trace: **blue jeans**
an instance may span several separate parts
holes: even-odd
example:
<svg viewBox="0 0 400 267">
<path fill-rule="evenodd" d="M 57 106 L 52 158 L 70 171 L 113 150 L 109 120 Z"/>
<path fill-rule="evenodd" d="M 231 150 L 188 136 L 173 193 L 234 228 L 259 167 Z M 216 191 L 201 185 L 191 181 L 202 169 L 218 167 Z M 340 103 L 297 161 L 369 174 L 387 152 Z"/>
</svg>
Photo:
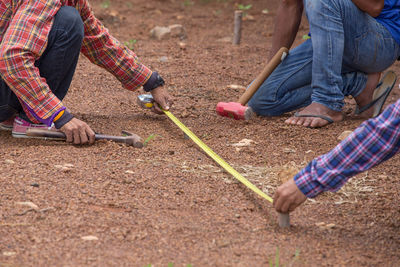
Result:
<svg viewBox="0 0 400 267">
<path fill-rule="evenodd" d="M 41 77 L 45 78 L 51 91 L 61 100 L 65 97 L 72 80 L 76 67 L 84 35 L 83 23 L 79 13 L 75 8 L 66 6 L 60 8 L 55 17 L 53 25 L 48 37 L 48 44 L 42 56 L 35 62 L 35 66 L 39 69 Z M 0 122 L 6 120 L 15 114 L 19 114 L 24 119 L 29 121 L 17 97 L 3 80 L 0 78 Z"/>
<path fill-rule="evenodd" d="M 248 103 L 257 114 L 264 116 L 275 116 L 307 106 L 314 102 L 322 104 L 332 110 L 341 111 L 344 104 L 344 97 L 350 95 L 357 97 L 365 87 L 368 73 L 380 72 L 391 66 L 400 54 L 399 44 L 393 39 L 389 31 L 369 15 L 356 7 L 351 0 L 304 0 L 305 8 L 310 27 L 311 38 L 292 50 L 286 58 L 264 82 Z"/>
</svg>

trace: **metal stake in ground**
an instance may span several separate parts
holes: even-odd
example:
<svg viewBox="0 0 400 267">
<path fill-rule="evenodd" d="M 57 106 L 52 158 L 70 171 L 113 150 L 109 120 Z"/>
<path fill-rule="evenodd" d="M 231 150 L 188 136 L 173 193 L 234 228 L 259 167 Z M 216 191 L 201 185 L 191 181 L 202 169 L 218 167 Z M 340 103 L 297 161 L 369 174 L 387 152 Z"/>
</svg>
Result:
<svg viewBox="0 0 400 267">
<path fill-rule="evenodd" d="M 289 213 L 279 213 L 278 212 L 279 216 L 278 222 L 280 227 L 285 228 L 290 227 L 290 218 Z"/>
<path fill-rule="evenodd" d="M 241 29 L 243 13 L 242 11 L 238 10 L 239 11 L 235 11 L 234 16 L 234 32 L 233 43 L 234 45 L 238 45 L 240 44 L 241 36 Z"/>
</svg>

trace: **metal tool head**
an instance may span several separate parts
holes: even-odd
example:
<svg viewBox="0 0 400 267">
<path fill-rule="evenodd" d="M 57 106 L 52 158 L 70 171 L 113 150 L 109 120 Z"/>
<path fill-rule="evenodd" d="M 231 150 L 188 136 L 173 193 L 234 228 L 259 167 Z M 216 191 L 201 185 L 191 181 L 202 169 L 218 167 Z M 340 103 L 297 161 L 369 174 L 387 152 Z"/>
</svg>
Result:
<svg viewBox="0 0 400 267">
<path fill-rule="evenodd" d="M 244 106 L 242 104 L 235 102 L 219 102 L 216 107 L 216 111 L 219 115 L 232 118 L 236 120 L 249 120 L 254 114 L 253 110 L 250 107 Z"/>
<path fill-rule="evenodd" d="M 142 141 L 141 137 L 135 134 L 131 133 L 127 131 L 122 131 L 122 134 L 125 139 L 125 144 L 130 145 L 128 146 L 133 146 L 137 148 L 141 148 L 144 146 Z"/>
<path fill-rule="evenodd" d="M 138 95 L 137 100 L 138 105 L 142 107 L 143 108 L 147 109 L 151 109 L 154 105 L 154 100 L 151 94 L 141 94 L 143 95 Z"/>
</svg>

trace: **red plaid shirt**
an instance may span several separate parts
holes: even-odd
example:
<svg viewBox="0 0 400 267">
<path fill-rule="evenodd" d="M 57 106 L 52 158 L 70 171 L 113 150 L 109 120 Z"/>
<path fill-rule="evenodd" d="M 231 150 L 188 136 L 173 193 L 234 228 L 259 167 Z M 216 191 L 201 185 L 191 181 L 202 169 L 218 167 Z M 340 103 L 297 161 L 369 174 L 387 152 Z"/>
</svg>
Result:
<svg viewBox="0 0 400 267">
<path fill-rule="evenodd" d="M 42 55 L 46 48 L 48 36 L 56 14 L 61 6 L 74 6 L 79 12 L 84 24 L 84 31 L 85 35 L 81 51 L 91 62 L 104 68 L 111 73 L 129 90 L 134 90 L 142 85 L 148 80 L 152 73 L 147 67 L 140 63 L 136 55 L 115 39 L 94 15 L 87 0 L 2 0 L 0 4 L 0 73 L 1 77 L 18 97 L 28 116 L 34 123 L 53 121 L 55 115 L 64 108 L 63 104 L 51 91 L 44 78 L 40 76 L 39 69 L 33 64 Z"/>
</svg>

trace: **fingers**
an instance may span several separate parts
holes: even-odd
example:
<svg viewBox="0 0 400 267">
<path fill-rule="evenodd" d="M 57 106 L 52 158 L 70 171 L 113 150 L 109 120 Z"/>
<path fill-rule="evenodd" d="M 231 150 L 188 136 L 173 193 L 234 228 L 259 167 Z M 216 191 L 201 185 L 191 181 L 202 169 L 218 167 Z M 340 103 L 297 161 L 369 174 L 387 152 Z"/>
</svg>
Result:
<svg viewBox="0 0 400 267">
<path fill-rule="evenodd" d="M 152 90 L 151 93 L 156 104 L 152 110 L 156 113 L 159 114 L 163 114 L 162 108 L 164 110 L 169 110 L 173 103 L 173 100 L 171 96 L 170 96 L 165 88 L 166 87 L 160 86 L 162 87 L 156 87 L 158 88 Z"/>
<path fill-rule="evenodd" d="M 61 131 L 65 133 L 66 137 L 66 142 L 68 143 L 72 143 L 74 139 L 73 132 L 71 131 L 63 130 L 64 126 L 61 129 Z"/>
<path fill-rule="evenodd" d="M 162 108 L 162 109 L 166 110 L 170 110 L 168 109 L 170 108 L 168 99 L 165 95 L 164 97 L 160 99 L 158 103 Z"/>
<path fill-rule="evenodd" d="M 275 192 L 273 199 L 273 206 L 279 213 L 281 205 L 280 190 L 281 190 L 279 186 L 278 188 Z"/>
<path fill-rule="evenodd" d="M 61 129 L 65 134 L 66 136 L 66 140 L 68 143 L 72 143 L 76 145 L 93 144 L 95 141 L 95 134 L 94 132 L 86 123 L 75 118 L 73 118 L 73 119 L 64 125 Z"/>
<path fill-rule="evenodd" d="M 73 139 L 72 143 L 76 145 L 80 144 L 81 143 L 80 138 L 80 130 L 79 128 L 75 128 L 71 131 L 73 131 Z"/>
<path fill-rule="evenodd" d="M 86 129 L 86 133 L 89 138 L 89 144 L 92 144 L 90 145 L 94 144 L 95 140 L 95 132 L 89 127 L 87 128 Z"/>
<path fill-rule="evenodd" d="M 155 113 L 160 115 L 164 113 L 161 109 L 158 103 L 155 103 L 151 109 L 151 111 Z"/>
<path fill-rule="evenodd" d="M 292 212 L 308 198 L 298 189 L 298 188 L 293 179 L 291 179 L 285 183 L 280 186 L 276 191 L 274 197 L 273 205 L 277 212 L 284 213 Z"/>
<path fill-rule="evenodd" d="M 161 95 L 163 96 L 159 97 L 156 99 L 155 100 L 158 105 L 155 105 L 156 112 L 157 111 L 158 111 L 162 112 L 161 107 L 164 110 L 169 110 L 172 103 L 172 101 L 168 95 Z"/>
<path fill-rule="evenodd" d="M 291 203 L 287 198 L 287 197 L 284 192 L 278 192 L 278 190 L 282 191 L 282 189 L 280 186 L 274 196 L 274 200 L 273 205 L 276 211 L 282 213 L 288 213 L 289 211 L 289 207 L 291 204 Z"/>
<path fill-rule="evenodd" d="M 165 108 L 163 109 L 168 110 L 169 110 L 171 106 L 172 106 L 174 101 L 173 102 L 173 98 L 169 95 L 167 95 L 165 99 Z"/>
</svg>

